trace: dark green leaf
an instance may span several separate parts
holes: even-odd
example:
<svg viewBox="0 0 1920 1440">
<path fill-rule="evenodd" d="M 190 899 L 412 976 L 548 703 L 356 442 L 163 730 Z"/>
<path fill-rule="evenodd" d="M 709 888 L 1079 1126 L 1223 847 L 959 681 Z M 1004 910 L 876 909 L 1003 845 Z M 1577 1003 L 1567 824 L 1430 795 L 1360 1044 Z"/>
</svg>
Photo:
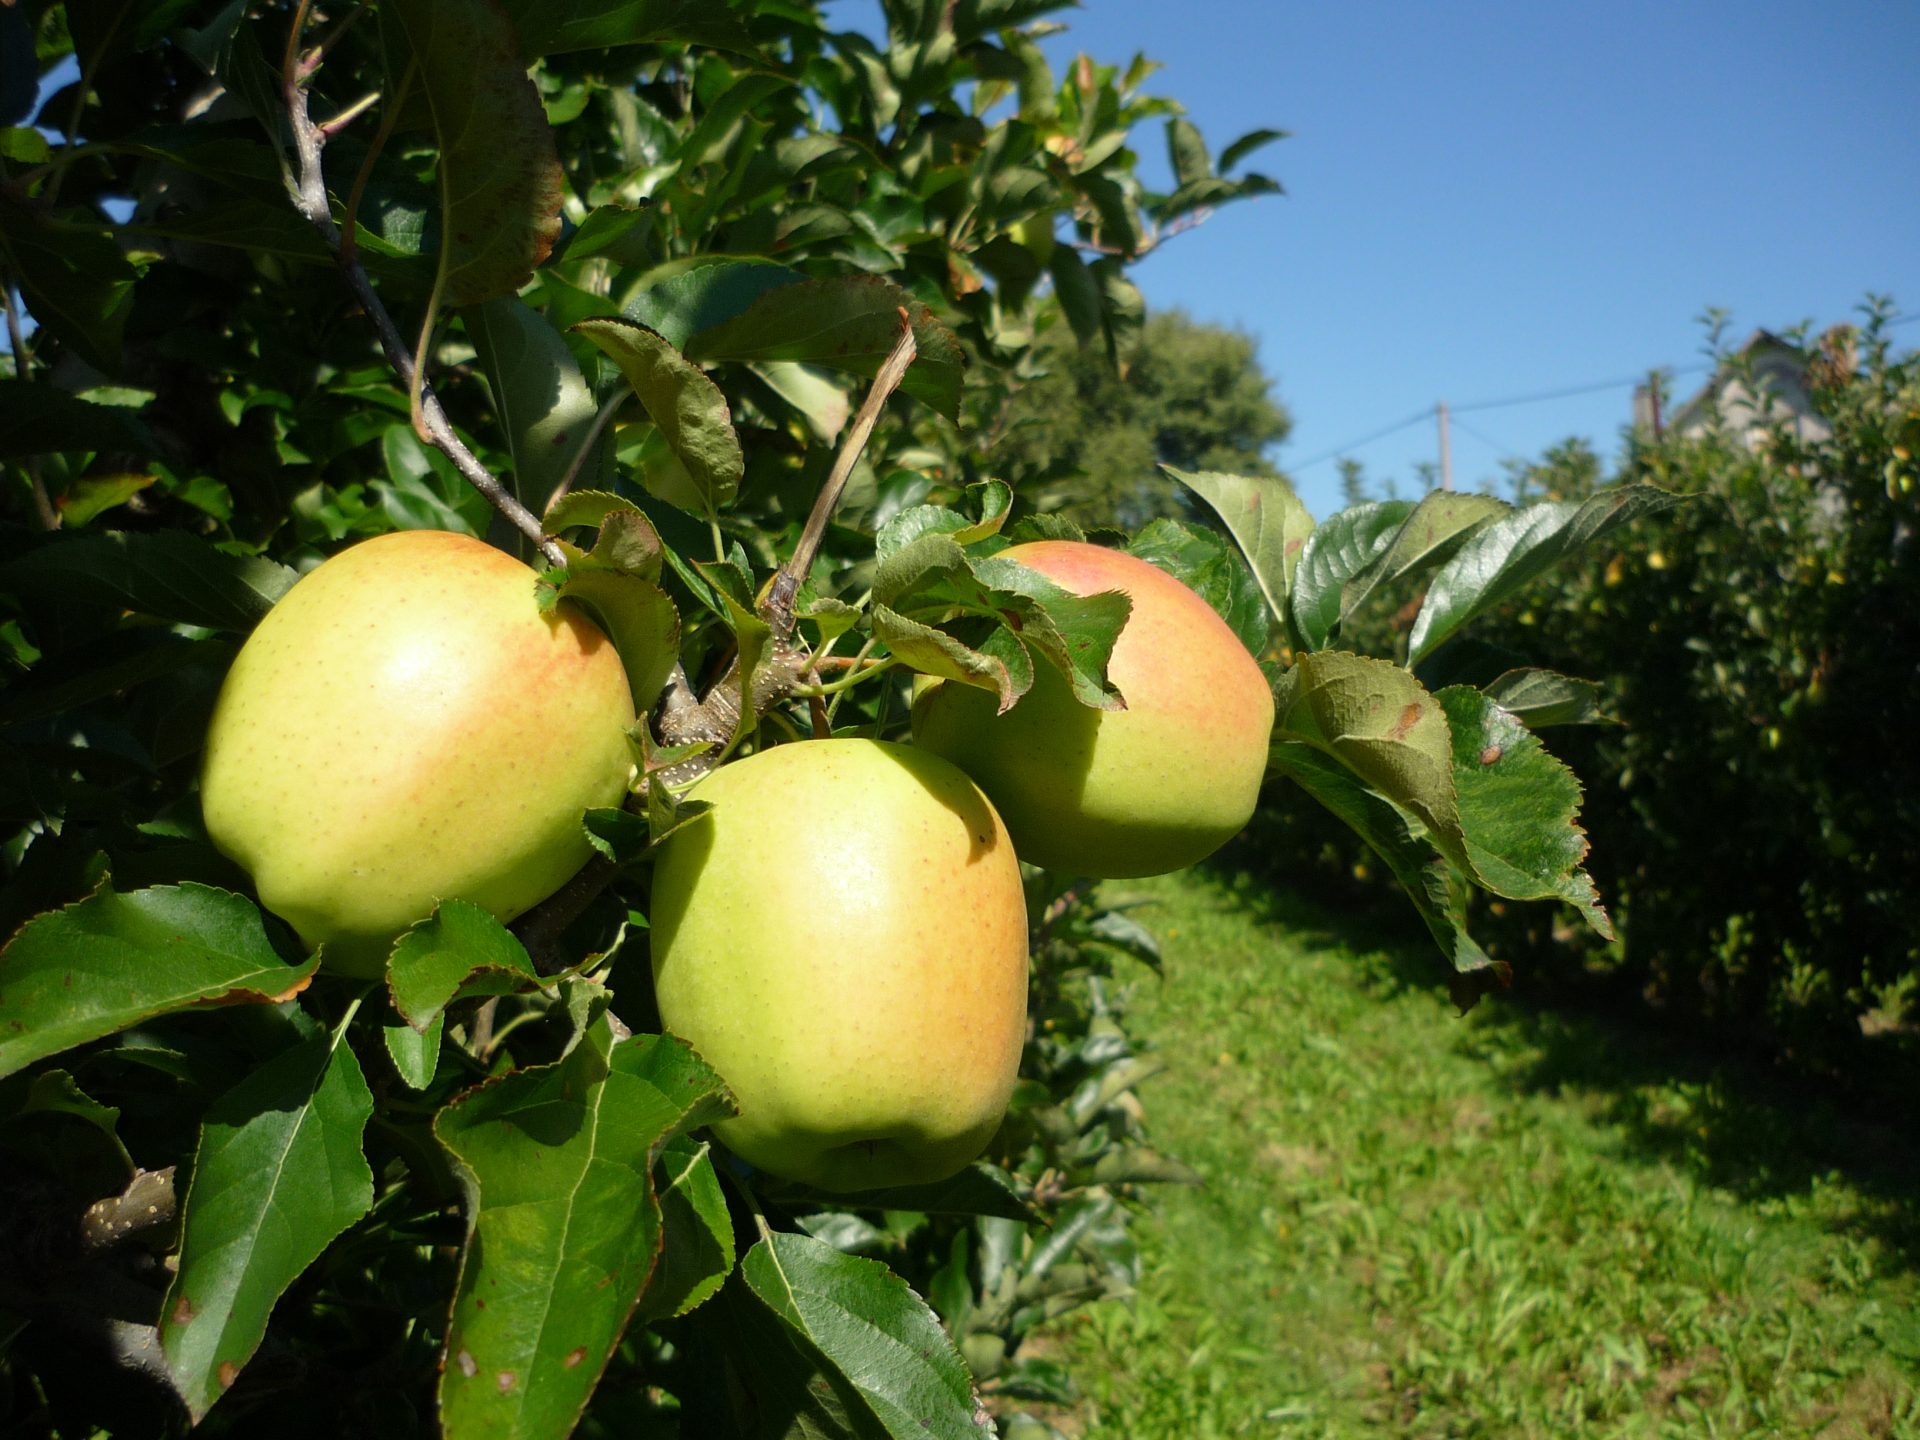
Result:
<svg viewBox="0 0 1920 1440">
<path fill-rule="evenodd" d="M 1465 891 L 1456 874 L 1429 841 L 1416 834 L 1404 812 L 1361 783 L 1347 768 L 1301 741 L 1280 741 L 1271 750 L 1274 769 L 1288 777 L 1356 832 L 1393 873 L 1450 965 L 1449 988 L 1456 1005 L 1465 1011 L 1486 991 L 1507 984 L 1508 967 L 1491 961 L 1468 933 L 1465 918 Z"/>
<path fill-rule="evenodd" d="M 139 272 L 122 252 L 111 227 L 82 212 L 72 216 L 54 215 L 0 187 L 0 260 L 16 280 L 32 317 L 94 368 L 112 375 L 120 371 L 122 336 Z"/>
<path fill-rule="evenodd" d="M 613 644 L 627 675 L 636 715 L 645 716 L 659 698 L 678 659 L 681 620 L 670 596 L 656 583 L 616 560 L 608 561 L 597 545 L 594 553 L 583 557 L 576 550 L 566 569 L 544 573 L 539 591 L 544 606 L 562 599 L 582 606 Z M 610 548 L 618 556 L 621 544 L 616 537 Z M 622 530 L 625 525 L 603 527 L 603 538 L 609 529 Z"/>
<path fill-rule="evenodd" d="M 297 580 L 296 572 L 261 557 L 234 557 L 182 531 L 165 531 L 146 534 L 96 533 L 48 542 L 0 566 L 0 587 L 60 600 L 111 604 L 166 620 L 232 631 L 248 631 Z"/>
<path fill-rule="evenodd" d="M 1184 187 L 1212 177 L 1213 170 L 1204 140 L 1198 128 L 1185 118 L 1176 116 L 1168 119 L 1166 128 L 1169 158 L 1178 186 Z"/>
<path fill-rule="evenodd" d="M 1412 813 L 1425 825 L 1434 842 L 1466 868 L 1452 783 L 1453 761 L 1451 734 L 1444 711 L 1411 673 L 1386 661 L 1337 652 L 1304 653 L 1276 686 L 1275 740 L 1302 739 L 1344 764 L 1366 785 Z"/>
<path fill-rule="evenodd" d="M 169 1373 L 196 1422 L 219 1399 L 260 1344 L 275 1302 L 337 1235 L 366 1214 L 373 1200 L 373 1176 L 362 1150 L 362 1137 L 374 1105 L 354 1052 L 341 1035 L 318 1035 L 294 1045 L 243 1081 L 207 1111 L 185 1201 L 179 1268 L 162 1307 L 161 1342 Z"/>
<path fill-rule="evenodd" d="M 845 1254 L 810 1236 L 777 1232 L 758 1242 L 741 1263 L 741 1274 L 752 1293 L 798 1338 L 807 1353 L 844 1382 L 835 1389 L 885 1434 L 900 1440 L 919 1440 L 928 1436 L 980 1440 L 995 1433 L 974 1392 L 968 1368 L 926 1303 L 880 1262 Z"/>
<path fill-rule="evenodd" d="M 1270 129 L 1257 129 L 1229 143 L 1221 153 L 1219 159 L 1219 170 L 1223 174 L 1232 170 L 1237 163 L 1247 155 L 1274 141 L 1287 138 L 1289 132 Z"/>
<path fill-rule="evenodd" d="M 1085 349 L 1103 337 L 1104 331 L 1102 316 L 1100 287 L 1086 265 L 1069 245 L 1057 244 L 1052 247 L 1048 263 L 1056 297 L 1079 345 Z"/>
<path fill-rule="evenodd" d="M 1613 930 L 1590 877 L 1581 868 L 1589 843 L 1576 821 L 1582 795 L 1577 778 L 1515 717 L 1469 686 L 1443 688 L 1435 698 L 1444 709 L 1452 732 L 1454 781 L 1464 842 L 1473 875 L 1487 888 L 1510 899 L 1559 899 L 1574 906 L 1600 936 L 1613 939 Z"/>
<path fill-rule="evenodd" d="M 726 5 L 713 0 L 575 0 L 562 6 L 546 0 L 503 0 L 520 35 L 523 52 L 529 60 L 554 53 L 669 41 L 687 43 L 749 56 L 758 53 L 745 24 Z"/>
<path fill-rule="evenodd" d="M 643 1323 L 689 1313 L 717 1293 L 734 1267 L 735 1253 L 733 1225 L 707 1146 L 681 1135 L 667 1142 L 656 1165 L 656 1187 L 663 1215 L 663 1242 L 658 1267 L 641 1301 L 637 1319 Z"/>
<path fill-rule="evenodd" d="M 1605 711 L 1605 689 L 1597 682 L 1576 678 L 1539 668 L 1520 668 L 1504 672 L 1482 689 L 1488 698 L 1532 729 L 1569 724 L 1619 725 L 1619 720 Z"/>
<path fill-rule="evenodd" d="M 1433 579 L 1409 639 L 1409 663 L 1416 663 L 1470 620 L 1504 600 L 1566 556 L 1621 525 L 1679 504 L 1682 497 L 1649 484 L 1633 484 L 1600 491 L 1584 500 L 1536 503 L 1475 533 Z"/>
<path fill-rule="evenodd" d="M 231 640 L 191 637 L 166 630 L 144 627 L 116 632 L 76 652 L 71 651 L 40 665 L 28 679 L 13 682 L 0 695 L 0 727 L 49 718 L 194 666 L 218 669 L 228 663 L 236 650 Z"/>
<path fill-rule="evenodd" d="M 637 206 L 610 204 L 597 207 L 588 213 L 566 243 L 563 259 L 568 262 L 604 256 L 618 266 L 642 266 L 657 258 L 653 232 L 656 215 L 649 201 Z"/>
<path fill-rule="evenodd" d="M 604 1015 L 562 1061 L 480 1085 L 439 1112 L 434 1132 L 454 1159 L 467 1197 L 469 1233 L 448 1331 L 440 1390 L 441 1424 L 449 1438 L 565 1437 L 572 1430 L 657 1265 L 662 1215 L 652 1170 L 669 1138 L 724 1114 L 730 1108 L 719 1080 L 682 1042 L 658 1035 L 617 1042 Z"/>
<path fill-rule="evenodd" d="M 437 140 L 441 214 L 440 294 L 445 303 L 459 307 L 513 294 L 548 256 L 559 234 L 564 177 L 538 91 L 529 77 L 514 28 L 504 10 L 484 0 L 390 0 L 379 9 L 384 27 L 399 32 L 396 47 L 412 57 L 416 84 L 428 98 Z"/>
<path fill-rule="evenodd" d="M 513 295 L 489 301 L 466 312 L 465 325 L 488 379 L 495 407 L 512 455 L 515 493 L 528 508 L 540 514 L 562 478 L 572 471 L 580 488 L 591 489 L 612 482 L 610 436 L 599 435 L 589 456 L 575 466 L 598 409 L 595 398 L 565 342 L 545 316 Z"/>
<path fill-rule="evenodd" d="M 1275 619 L 1285 621 L 1290 615 L 1290 599 L 1301 554 L 1314 529 L 1313 519 L 1288 482 L 1277 477 L 1245 477 L 1214 472 L 1186 472 L 1164 464 L 1161 469 L 1193 490 L 1217 512 L 1245 554 Z"/>
<path fill-rule="evenodd" d="M 784 1207 L 795 1210 L 827 1203 L 836 1211 L 905 1211 L 928 1215 L 969 1216 L 1002 1216 L 1032 1222 L 1037 1217 L 1007 1172 L 985 1162 L 976 1162 L 945 1180 L 934 1183 L 867 1192 L 823 1194 L 800 1186 L 785 1189 L 778 1180 L 763 1176 L 756 1181 L 756 1188 Z"/>
<path fill-rule="evenodd" d="M 744 459 L 725 396 L 706 374 L 659 334 L 635 322 L 602 317 L 581 322 L 573 327 L 615 361 L 689 477 L 707 514 L 713 514 L 732 501 L 744 472 Z"/>
<path fill-rule="evenodd" d="M 0 379 L 0 456 L 11 457 L 44 452 L 92 452 L 106 449 L 150 453 L 154 442 L 143 424 L 126 407 L 96 404 L 46 384 L 14 379 Z"/>
<path fill-rule="evenodd" d="M 267 937 L 260 912 L 243 897 L 196 884 L 155 887 L 121 895 L 104 885 L 88 898 L 29 921 L 0 952 L 0 1075 L 161 1014 L 209 1003 L 274 1003 L 303 990 L 317 966 L 317 959 L 290 967 L 278 957 Z"/>
<path fill-rule="evenodd" d="M 1146 310 L 1144 298 L 1137 286 L 1127 277 L 1125 266 L 1118 257 L 1108 256 L 1094 262 L 1088 270 L 1099 292 L 1101 323 L 1110 362 L 1124 379 L 1138 350 L 1145 324 Z"/>
<path fill-rule="evenodd" d="M 696 360 L 795 360 L 872 376 L 898 342 L 903 309 L 913 329 L 918 354 L 901 387 L 951 420 L 957 416 L 965 357 L 955 337 L 921 304 L 891 282 L 875 276 L 843 276 L 782 286 L 767 292 L 736 317 L 693 335 L 685 352 Z"/>
<path fill-rule="evenodd" d="M 398 939 L 388 963 L 387 979 L 394 1007 L 415 1031 L 425 1034 L 453 1001 L 470 996 L 511 994 L 536 988 L 540 980 L 524 947 L 492 914 L 468 901 L 444 900 L 429 918 L 415 924 Z"/>
<path fill-rule="evenodd" d="M 740 315 L 766 293 L 806 280 L 804 273 L 771 261 L 699 256 L 669 263 L 643 279 L 642 287 L 622 309 L 623 317 L 654 330 L 674 346 L 684 350 L 692 336 Z"/>
</svg>

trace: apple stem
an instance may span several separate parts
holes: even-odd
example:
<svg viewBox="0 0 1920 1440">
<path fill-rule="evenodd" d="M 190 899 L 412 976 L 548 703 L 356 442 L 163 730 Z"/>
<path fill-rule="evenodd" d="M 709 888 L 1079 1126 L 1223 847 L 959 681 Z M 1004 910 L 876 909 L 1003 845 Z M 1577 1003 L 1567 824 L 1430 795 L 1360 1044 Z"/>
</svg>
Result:
<svg viewBox="0 0 1920 1440">
<path fill-rule="evenodd" d="M 454 463 L 459 472 L 508 522 L 529 538 L 551 564 L 564 567 L 567 559 L 556 542 L 546 535 L 542 524 L 473 454 L 460 438 L 423 373 L 417 375 L 413 354 L 331 214 L 321 161 L 326 135 L 311 119 L 304 82 L 312 71 L 299 60 L 299 44 L 310 6 L 303 0 L 294 14 L 282 70 L 282 88 L 297 156 L 297 170 L 285 174 L 286 184 L 296 209 L 322 236 L 357 301 L 373 325 L 386 358 L 410 394 L 417 392 L 422 434 Z"/>
</svg>

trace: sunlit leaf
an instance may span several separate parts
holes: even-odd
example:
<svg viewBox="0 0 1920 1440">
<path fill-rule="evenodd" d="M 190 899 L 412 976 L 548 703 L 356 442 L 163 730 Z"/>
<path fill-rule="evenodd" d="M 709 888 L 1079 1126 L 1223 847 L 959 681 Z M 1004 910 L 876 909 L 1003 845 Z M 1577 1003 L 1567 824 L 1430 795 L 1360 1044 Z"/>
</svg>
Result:
<svg viewBox="0 0 1920 1440">
<path fill-rule="evenodd" d="M 212 1106 L 206 1114 L 185 1200 L 178 1270 L 162 1307 L 161 1342 L 170 1375 L 196 1421 L 229 1389 L 262 1340 L 275 1302 L 338 1234 L 366 1214 L 373 1200 L 373 1179 L 361 1143 L 374 1104 L 354 1052 L 341 1036 L 321 1034 L 300 1042 L 259 1069 Z"/>
<path fill-rule="evenodd" d="M 1474 617 L 1495 606 L 1574 551 L 1622 525 L 1679 504 L 1682 497 L 1652 485 L 1632 484 L 1599 491 L 1586 499 L 1539 503 L 1518 511 L 1476 532 L 1430 582 L 1425 600 L 1409 638 L 1409 663 L 1416 663 Z"/>
<path fill-rule="evenodd" d="M 1286 621 L 1290 615 L 1289 602 L 1303 548 L 1314 530 L 1313 519 L 1288 482 L 1278 477 L 1246 477 L 1215 472 L 1188 472 L 1164 464 L 1161 469 L 1193 490 L 1214 509 L 1242 549 L 1276 620 Z"/>
<path fill-rule="evenodd" d="M 160 886 L 121 894 L 104 885 L 86 899 L 29 921 L 0 952 L 0 1075 L 9 1074 L 39 1059 L 129 1027 L 154 1016 L 205 1004 L 277 1002 L 304 988 L 317 967 L 317 958 L 292 967 L 278 957 L 267 937 L 259 910 L 243 897 L 201 885 Z"/>
<path fill-rule="evenodd" d="M 839 1383 L 833 1387 L 848 1407 L 898 1440 L 932 1436 L 960 1440 L 982 1440 L 996 1432 L 975 1395 L 967 1367 L 927 1304 L 881 1263 L 842 1252 L 809 1236 L 776 1231 L 755 1245 L 741 1263 L 740 1273 L 751 1292 Z"/>
<path fill-rule="evenodd" d="M 744 459 L 725 395 L 703 371 L 658 333 L 631 321 L 601 317 L 581 322 L 573 327 L 614 360 L 692 482 L 707 513 L 715 513 L 732 500 L 744 472 Z"/>
<path fill-rule="evenodd" d="M 655 1035 L 617 1042 L 605 1017 L 593 1023 L 564 1060 L 475 1087 L 440 1111 L 433 1131 L 454 1159 L 467 1197 L 469 1232 L 448 1330 L 439 1394 L 442 1427 L 449 1440 L 529 1440 L 570 1434 L 656 1268 L 663 1216 L 653 1181 L 655 1163 L 670 1137 L 727 1113 L 730 1107 L 717 1077 L 680 1041 Z"/>
</svg>

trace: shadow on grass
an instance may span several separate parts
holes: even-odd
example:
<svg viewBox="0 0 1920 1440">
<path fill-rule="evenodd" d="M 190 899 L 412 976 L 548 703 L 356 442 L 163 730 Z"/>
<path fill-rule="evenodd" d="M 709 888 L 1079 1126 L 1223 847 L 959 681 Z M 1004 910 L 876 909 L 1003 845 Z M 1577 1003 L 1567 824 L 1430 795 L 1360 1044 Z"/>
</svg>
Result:
<svg viewBox="0 0 1920 1440">
<path fill-rule="evenodd" d="M 1753 1047 L 1681 1022 L 1614 995 L 1559 993 L 1520 972 L 1512 989 L 1482 1001 L 1453 1044 L 1457 1053 L 1485 1063 L 1501 1062 L 1504 1082 L 1536 1094 L 1597 1097 L 1599 1121 L 1615 1126 L 1633 1156 L 1670 1165 L 1746 1201 L 1803 1197 L 1829 1176 L 1851 1188 L 1864 1202 L 1844 1209 L 1829 1201 L 1818 1212 L 1832 1231 L 1873 1237 L 1893 1267 L 1920 1272 L 1920 1136 L 1912 1125 L 1914 1107 L 1834 1081 L 1789 1072 Z M 1207 867 L 1211 880 L 1262 922 L 1280 926 L 1303 945 L 1344 947 L 1362 958 L 1368 983 L 1387 995 L 1418 991 L 1449 1010 L 1444 960 L 1406 905 L 1387 911 L 1388 892 L 1378 891 L 1358 909 L 1318 900 L 1242 864 Z"/>
</svg>

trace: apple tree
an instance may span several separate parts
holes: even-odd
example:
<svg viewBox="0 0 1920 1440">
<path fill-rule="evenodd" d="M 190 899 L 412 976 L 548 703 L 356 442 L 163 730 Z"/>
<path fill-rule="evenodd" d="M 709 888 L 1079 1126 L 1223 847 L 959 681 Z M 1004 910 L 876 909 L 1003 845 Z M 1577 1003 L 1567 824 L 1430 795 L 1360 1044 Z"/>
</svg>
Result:
<svg viewBox="0 0 1920 1440">
<path fill-rule="evenodd" d="M 1133 1282 L 1127 1215 L 1143 1184 L 1187 1176 L 1149 1146 L 1134 1088 L 1158 1065 L 1124 1030 L 1128 975 L 1158 958 L 1151 935 L 1067 867 L 1018 873 L 1031 974 L 1018 1077 L 980 1161 L 926 1183 L 820 1188 L 746 1164 L 717 1140 L 740 1098 L 656 1007 L 654 922 L 678 893 L 662 854 L 721 833 L 698 787 L 790 747 L 904 740 L 916 692 L 965 686 L 1005 713 L 1042 685 L 1097 717 L 1127 717 L 1115 661 L 1134 607 L 1123 584 L 1085 594 L 1006 553 L 1020 543 L 1095 544 L 1184 581 L 1272 696 L 1265 768 L 1352 824 L 1405 884 L 1465 1005 L 1502 978 L 1465 930 L 1466 890 L 1567 903 L 1605 930 L 1575 819 L 1579 787 L 1534 731 L 1577 716 L 1578 682 L 1524 669 L 1477 687 L 1436 678 L 1460 629 L 1564 555 L 1668 500 L 1645 485 L 1519 510 L 1479 495 L 1355 507 L 1317 525 L 1278 477 L 1172 472 L 1220 521 L 1088 535 L 1000 478 L 994 451 L 1049 330 L 1124 371 L 1142 344 L 1144 306 L 1127 266 L 1216 207 L 1277 188 L 1240 165 L 1273 131 L 1213 149 L 1136 60 L 1053 69 L 1041 47 L 1056 0 L 884 0 L 881 37 L 835 28 L 815 0 L 22 1 L 0 7 L 0 252 L 12 365 L 0 384 L 0 1162 L 0 1422 L 24 1434 L 400 1434 L 973 1435 L 1071 1380 L 1019 1347 L 1036 1324 Z M 216 751 L 303 734 L 298 765 L 373 812 L 426 804 L 385 761 L 418 707 L 303 687 L 357 644 L 431 643 L 493 602 L 443 611 L 379 585 L 309 623 L 276 669 L 235 662 L 304 577 L 394 531 L 437 531 L 524 561 L 526 614 L 588 616 L 621 660 L 635 719 L 610 804 L 514 751 L 462 787 L 562 797 L 583 865 L 530 907 L 440 890 L 364 961 L 275 905 L 225 815 L 299 845 L 348 821 L 303 822 L 272 796 L 202 806 Z M 782 806 L 757 788 L 747 850 L 796 867 L 820 854 L 860 793 Z M 507 670 L 439 753 L 497 741 L 528 691 L 572 684 L 530 662 Z M 1340 646 L 1359 609 L 1409 585 L 1425 593 L 1403 655 L 1367 658 Z M 267 673 L 252 732 L 208 728 L 228 674 Z M 756 932 L 797 963 L 836 944 L 795 906 Z M 1143 181 L 1136 146 L 1165 141 L 1173 188 Z M 352 915 L 367 891 L 350 866 L 330 900 Z M 925 929 L 973 924 L 965 906 L 928 907 Z"/>
</svg>

